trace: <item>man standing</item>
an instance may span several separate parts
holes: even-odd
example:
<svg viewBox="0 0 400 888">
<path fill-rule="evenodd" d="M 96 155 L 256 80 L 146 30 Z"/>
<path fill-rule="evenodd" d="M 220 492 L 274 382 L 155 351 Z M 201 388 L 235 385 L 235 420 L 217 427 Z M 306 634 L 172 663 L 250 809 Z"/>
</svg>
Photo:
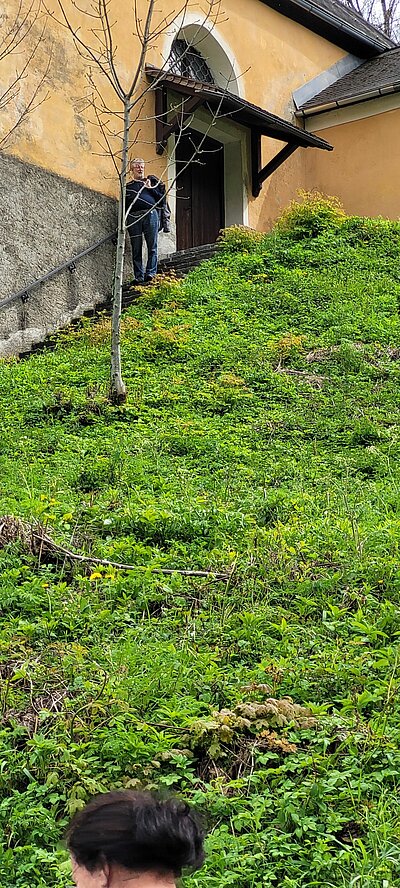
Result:
<svg viewBox="0 0 400 888">
<path fill-rule="evenodd" d="M 169 222 L 170 214 L 166 199 L 165 185 L 155 176 L 145 177 L 145 161 L 141 158 L 135 158 L 130 164 L 130 169 L 133 174 L 133 180 L 127 184 L 126 197 L 127 224 L 131 242 L 135 283 L 150 282 L 155 276 L 157 272 L 158 232 L 162 229 L 166 232 L 170 231 Z M 142 259 L 142 239 L 144 235 L 148 253 L 146 271 L 144 275 Z"/>
</svg>

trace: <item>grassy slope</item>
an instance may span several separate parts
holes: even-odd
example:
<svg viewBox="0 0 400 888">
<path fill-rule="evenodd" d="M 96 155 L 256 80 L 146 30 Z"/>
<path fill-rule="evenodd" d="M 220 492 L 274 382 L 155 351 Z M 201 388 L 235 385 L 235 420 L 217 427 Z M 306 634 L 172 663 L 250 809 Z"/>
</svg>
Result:
<svg viewBox="0 0 400 888">
<path fill-rule="evenodd" d="M 254 888 L 262 885 L 399 887 L 398 737 L 399 533 L 399 356 L 400 233 L 397 225 L 349 220 L 340 228 L 326 228 L 311 212 L 304 233 L 319 224 L 322 232 L 314 238 L 276 234 L 256 240 L 232 231 L 221 254 L 180 282 L 146 291 L 124 319 L 124 367 L 130 395 L 126 409 L 111 409 L 105 397 L 108 368 L 108 321 L 91 324 L 60 340 L 56 348 L 21 362 L 0 365 L 1 451 L 0 511 L 47 523 L 55 539 L 103 557 L 150 567 L 235 568 L 231 583 L 159 576 L 146 569 L 131 573 L 42 562 L 11 546 L 1 551 L 1 703 L 0 882 L 3 888 L 68 885 L 70 879 L 58 841 L 66 819 L 89 795 L 112 786 L 154 785 L 184 792 L 205 809 L 211 829 L 208 864 L 187 886 Z M 247 725 L 231 710 L 243 701 L 263 702 L 268 695 L 312 707 L 318 726 L 300 720 L 287 728 L 278 716 L 247 709 Z M 232 712 L 217 719 L 211 713 L 223 708 Z"/>
</svg>

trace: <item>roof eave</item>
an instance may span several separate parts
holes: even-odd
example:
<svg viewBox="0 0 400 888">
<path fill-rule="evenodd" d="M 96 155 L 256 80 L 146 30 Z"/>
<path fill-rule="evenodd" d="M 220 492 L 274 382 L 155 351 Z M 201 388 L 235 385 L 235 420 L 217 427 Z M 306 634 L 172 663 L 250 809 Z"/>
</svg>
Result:
<svg viewBox="0 0 400 888">
<path fill-rule="evenodd" d="M 380 38 L 379 32 L 370 35 L 362 34 L 348 23 L 318 7 L 308 0 L 261 0 L 264 4 L 304 26 L 345 50 L 365 58 L 369 58 L 395 46 L 395 43 L 384 35 Z"/>
<path fill-rule="evenodd" d="M 295 143 L 300 147 L 313 147 L 325 150 L 333 150 L 332 146 L 324 140 L 309 133 L 303 129 L 277 116 L 272 113 L 253 105 L 245 100 L 218 87 L 212 89 L 207 85 L 203 91 L 201 83 L 182 77 L 177 76 L 147 64 L 144 71 L 149 79 L 154 81 L 153 88 L 166 86 L 172 91 L 176 91 L 190 96 L 195 91 L 201 96 L 203 92 L 203 102 L 213 111 L 212 104 L 217 103 L 216 113 L 235 122 L 250 129 L 255 129 L 262 135 L 281 141 Z"/>
<path fill-rule="evenodd" d="M 376 98 L 380 98 L 400 91 L 400 83 L 398 82 L 379 88 L 352 95 L 346 96 L 333 101 L 323 103 L 308 108 L 300 109 L 295 112 L 295 116 L 299 119 L 305 119 L 319 114 L 324 113 L 344 107 L 362 103 Z"/>
</svg>

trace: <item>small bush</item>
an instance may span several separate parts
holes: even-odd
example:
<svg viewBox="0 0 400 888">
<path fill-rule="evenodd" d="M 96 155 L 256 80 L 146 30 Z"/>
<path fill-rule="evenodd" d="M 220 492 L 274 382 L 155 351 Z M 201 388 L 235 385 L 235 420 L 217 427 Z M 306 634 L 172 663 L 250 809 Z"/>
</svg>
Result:
<svg viewBox="0 0 400 888">
<path fill-rule="evenodd" d="M 305 349 L 305 336 L 292 333 L 286 333 L 274 341 L 267 343 L 267 348 L 268 352 L 271 356 L 272 361 L 274 365 L 279 365 L 285 363 L 290 362 L 290 359 L 296 358 L 304 353 Z"/>
<path fill-rule="evenodd" d="M 148 306 L 159 307 L 173 302 L 175 306 L 182 305 L 184 301 L 184 291 L 182 285 L 182 281 L 177 278 L 173 272 L 163 275 L 157 275 L 156 283 L 138 288 L 139 295 L 138 301 Z"/>
<path fill-rule="evenodd" d="M 299 200 L 293 200 L 283 212 L 275 228 L 279 233 L 289 233 L 295 239 L 312 238 L 316 237 L 328 229 L 337 229 L 342 225 L 346 218 L 342 205 L 337 197 L 324 195 L 316 191 L 310 192 L 299 190 Z"/>
<path fill-rule="evenodd" d="M 377 239 L 385 239 L 385 245 L 387 249 L 392 245 L 397 252 L 399 247 L 400 223 L 379 217 L 373 218 L 354 216 L 346 217 L 343 230 L 347 241 L 355 245 L 363 244 L 376 243 Z"/>
<path fill-rule="evenodd" d="M 159 352 L 173 353 L 186 345 L 189 337 L 189 325 L 185 324 L 179 324 L 168 327 L 163 326 L 161 323 L 156 322 L 152 331 L 148 336 L 148 343 L 152 351 Z"/>
<path fill-rule="evenodd" d="M 234 225 L 221 231 L 218 240 L 218 247 L 220 251 L 232 253 L 252 252 L 256 250 L 263 238 L 263 233 L 254 230 L 243 225 Z"/>
<path fill-rule="evenodd" d="M 367 446 L 373 445 L 381 440 L 382 434 L 378 427 L 368 418 L 364 418 L 356 423 L 352 435 L 352 443 L 356 445 Z"/>
</svg>

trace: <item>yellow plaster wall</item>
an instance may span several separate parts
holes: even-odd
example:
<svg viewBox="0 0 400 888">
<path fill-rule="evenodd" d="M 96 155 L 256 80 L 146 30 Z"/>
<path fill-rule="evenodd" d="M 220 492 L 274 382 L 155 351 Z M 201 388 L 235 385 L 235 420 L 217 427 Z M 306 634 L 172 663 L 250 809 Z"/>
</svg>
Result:
<svg viewBox="0 0 400 888">
<path fill-rule="evenodd" d="M 343 57 L 345 52 L 307 29 L 285 17 L 256 0 L 228 0 L 226 5 L 228 20 L 224 25 L 224 36 L 231 45 L 240 69 L 246 72 L 243 78 L 244 98 L 294 123 L 292 93 Z M 258 198 L 249 197 L 248 213 L 250 226 L 259 230 L 268 229 L 295 195 L 297 190 L 306 186 L 305 156 L 312 149 L 299 149 L 265 182 Z M 283 143 L 264 138 L 262 142 L 262 163 L 265 164 L 283 147 Z M 241 38 L 245 31 L 246 39 Z"/>
<path fill-rule="evenodd" d="M 292 112 L 292 91 L 304 84 L 332 65 L 346 54 L 342 50 L 295 22 L 273 10 L 258 0 L 227 0 L 223 5 L 228 19 L 214 33 L 220 30 L 231 48 L 243 76 L 244 98 L 285 118 L 289 118 Z"/>
<path fill-rule="evenodd" d="M 37 106 L 18 127 L 6 150 L 23 160 L 37 165 L 104 194 L 114 196 L 117 192 L 117 176 L 92 110 L 88 105 L 88 97 L 93 94 L 93 87 L 99 87 L 107 108 L 121 112 L 122 106 L 103 76 L 95 76 L 96 67 L 92 66 L 93 85 L 88 82 L 87 73 L 89 68 L 74 46 L 71 35 L 65 28 L 51 17 L 47 17 L 45 33 L 28 69 L 28 75 L 20 84 L 17 100 L 7 105 L 0 122 L 0 137 L 13 127 L 20 111 L 29 101 L 44 71 L 48 68 L 45 82 L 38 95 Z M 124 88 L 131 80 L 133 64 L 136 68 L 140 49 L 139 40 L 134 37 L 133 4 L 128 0 L 117 0 L 113 7 L 117 10 L 113 31 L 115 44 L 118 48 L 116 59 L 117 71 Z M 2 82 L 10 83 L 36 45 L 43 28 L 44 18 L 41 14 L 22 42 L 16 54 L 9 55 L 2 61 L 0 73 Z M 144 107 L 142 102 L 132 117 L 139 116 L 135 129 L 139 133 L 138 144 L 132 147 L 133 152 L 153 157 L 153 148 L 148 149 L 154 135 L 154 122 L 149 120 L 149 103 Z M 96 47 L 96 41 L 90 32 L 91 20 L 77 10 L 66 0 L 65 7 L 68 11 L 72 25 L 81 36 Z M 5 12 L 10 22 L 18 9 L 19 0 L 9 0 L 5 5 Z M 112 129 L 120 130 L 121 126 L 117 116 L 107 115 Z M 146 0 L 138 0 L 139 15 L 143 22 L 147 5 Z M 108 133 L 111 145 L 118 151 L 121 143 Z M 90 0 L 84 0 L 82 7 L 91 10 Z M 161 16 L 158 12 L 155 20 L 156 26 Z M 56 1 L 51 7 L 57 11 Z"/>
<path fill-rule="evenodd" d="M 24 122 L 8 150 L 27 162 L 31 162 L 108 195 L 116 194 L 116 177 L 110 160 L 104 153 L 98 128 L 89 122 L 90 112 L 84 109 L 87 90 L 84 63 L 77 53 L 67 32 L 53 21 L 49 21 L 45 38 L 29 76 L 22 86 L 27 98 L 31 84 L 44 68 L 50 52 L 51 56 L 48 82 L 49 96 Z M 292 107 L 291 92 L 345 55 L 343 51 L 256 0 L 226 0 L 213 34 L 218 39 L 219 33 L 230 50 L 242 74 L 241 87 L 246 99 L 291 120 Z M 249 225 L 265 228 L 304 182 L 304 151 L 299 150 L 265 185 L 259 199 L 249 198 Z M 139 45 L 133 35 L 132 0 L 112 0 L 111 13 L 116 22 L 117 65 L 120 78 L 126 83 L 131 69 L 138 57 Z M 152 143 L 154 139 L 154 121 L 146 119 L 152 114 L 153 98 L 140 111 L 140 118 L 134 128 L 139 133 L 137 145 L 131 151 L 144 156 L 159 175 L 165 172 L 166 158 L 157 158 Z M 162 63 L 167 40 L 171 38 L 169 32 L 155 41 L 147 60 L 156 65 Z M 85 36 L 85 18 L 66 1 L 66 7 L 71 13 L 73 22 Z M 281 147 L 281 143 L 264 140 L 263 157 L 264 163 Z M 174 3 L 168 0 L 155 15 L 173 14 Z M 42 24 L 37 23 L 28 38 L 26 50 L 33 45 Z M 119 106 L 107 88 L 102 88 L 107 102 L 112 109 Z M 139 14 L 143 21 L 147 6 L 147 0 L 139 0 Z M 10 14 L 16 9 L 18 0 L 7 0 L 5 7 Z M 12 111 L 8 108 L 8 116 L 3 117 L 3 127 L 13 121 Z M 10 77 L 16 61 L 9 59 L 5 64 Z M 197 7 L 190 5 L 190 13 L 192 17 Z M 198 21 L 202 20 L 201 4 Z M 83 3 L 90 9 L 89 0 Z"/>
<path fill-rule="evenodd" d="M 334 146 L 334 152 L 310 152 L 306 159 L 306 180 L 308 188 L 315 188 L 328 194 L 337 195 L 343 203 L 345 210 L 350 213 L 371 216 L 381 215 L 393 219 L 400 218 L 400 199 L 398 187 L 398 178 L 400 163 L 400 108 L 324 130 L 319 134 Z"/>
</svg>

